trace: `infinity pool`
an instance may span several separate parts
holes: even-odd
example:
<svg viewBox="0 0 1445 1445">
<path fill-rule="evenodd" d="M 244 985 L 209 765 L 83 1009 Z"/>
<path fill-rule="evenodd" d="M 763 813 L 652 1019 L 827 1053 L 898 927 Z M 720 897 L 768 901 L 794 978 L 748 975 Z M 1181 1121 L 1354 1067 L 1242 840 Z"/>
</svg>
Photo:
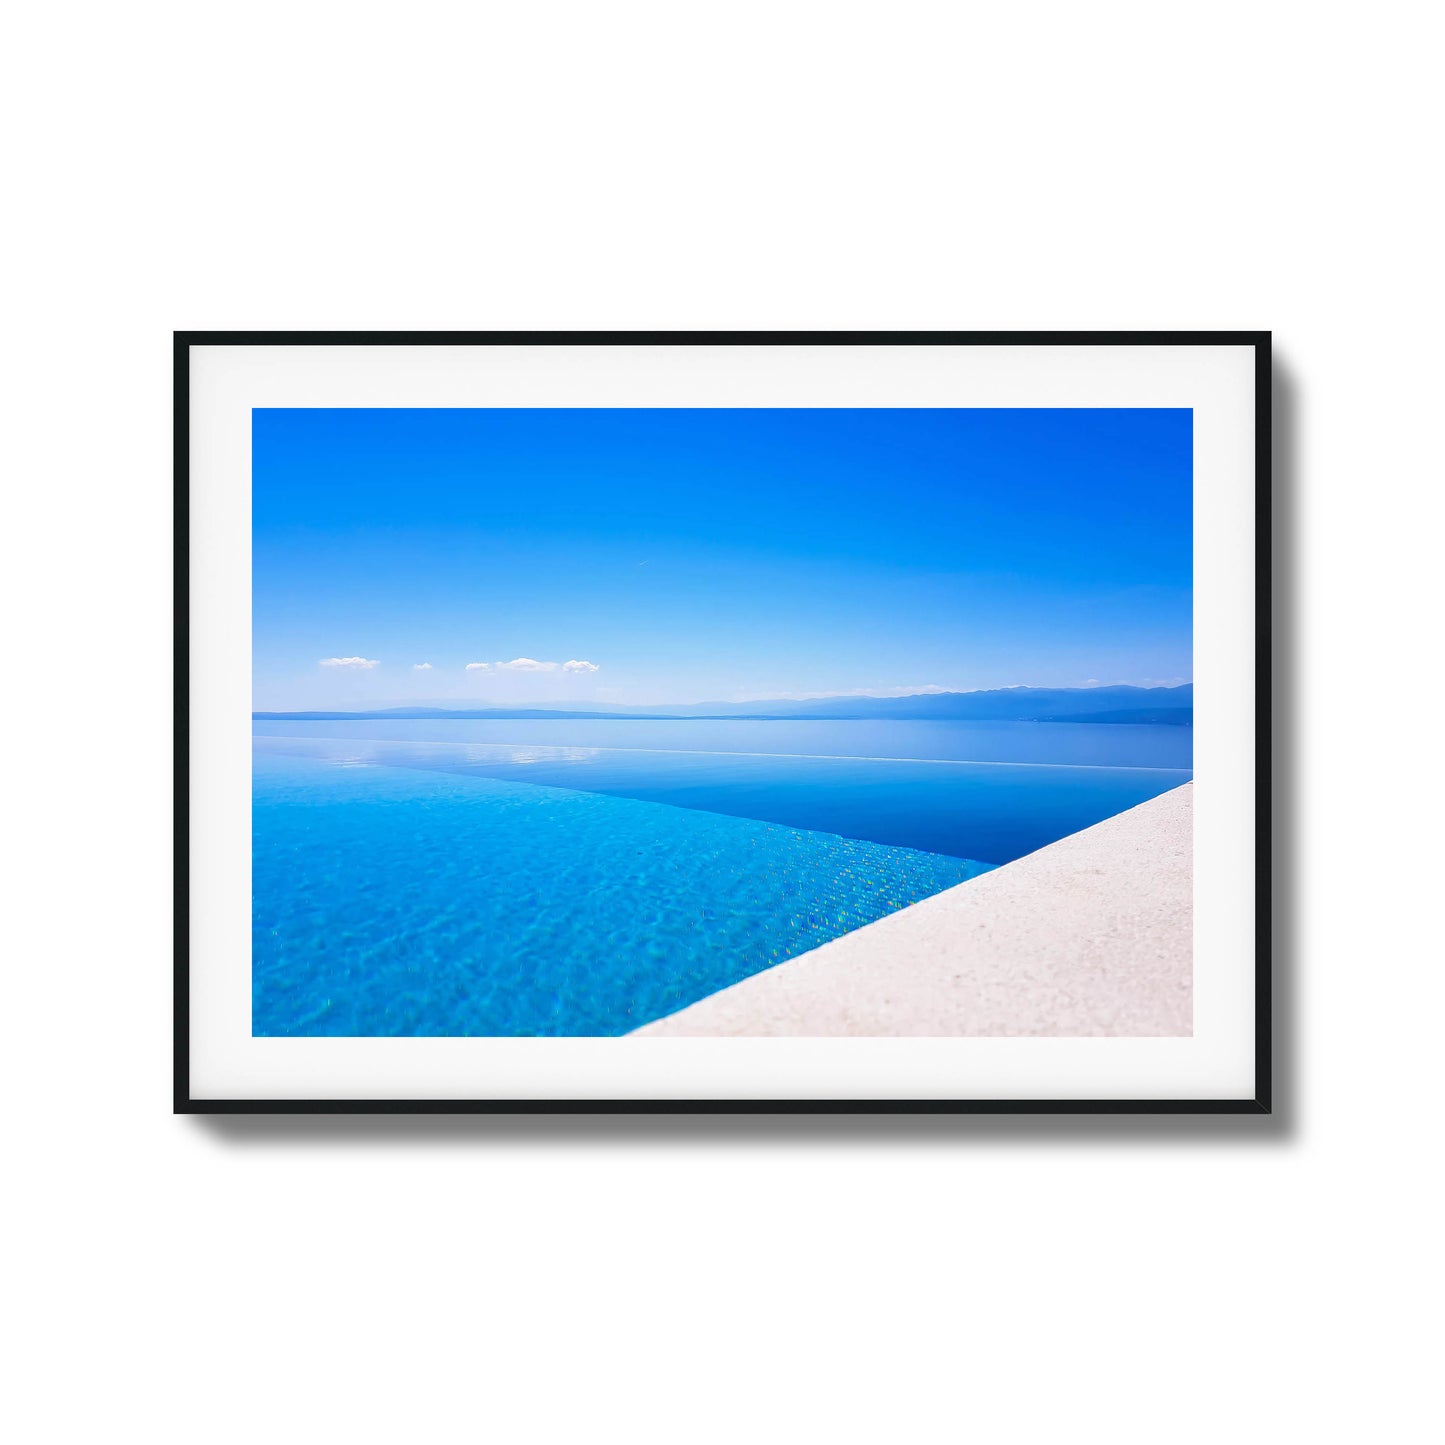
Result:
<svg viewBox="0 0 1445 1445">
<path fill-rule="evenodd" d="M 759 971 L 1138 804 L 1189 779 L 1188 729 L 1013 724 L 956 726 L 831 723 L 330 722 L 255 723 L 253 1033 L 260 1035 L 607 1035 L 624 1033 Z"/>
</svg>

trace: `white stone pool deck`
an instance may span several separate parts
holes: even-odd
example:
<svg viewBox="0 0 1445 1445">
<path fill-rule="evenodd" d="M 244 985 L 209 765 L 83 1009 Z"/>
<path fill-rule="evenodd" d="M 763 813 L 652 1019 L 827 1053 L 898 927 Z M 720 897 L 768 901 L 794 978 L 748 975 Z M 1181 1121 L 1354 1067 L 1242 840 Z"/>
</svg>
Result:
<svg viewBox="0 0 1445 1445">
<path fill-rule="evenodd" d="M 978 878 L 940 893 L 718 992 L 635 1032 L 633 1036 L 882 1036 L 1103 1037 L 1188 1036 L 1192 1030 L 1192 782 Z"/>
</svg>

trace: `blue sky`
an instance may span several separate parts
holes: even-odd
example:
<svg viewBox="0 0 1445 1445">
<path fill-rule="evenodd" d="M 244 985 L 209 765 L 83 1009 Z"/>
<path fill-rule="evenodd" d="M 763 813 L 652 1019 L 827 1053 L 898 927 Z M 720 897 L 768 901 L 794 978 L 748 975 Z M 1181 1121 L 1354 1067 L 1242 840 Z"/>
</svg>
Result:
<svg viewBox="0 0 1445 1445">
<path fill-rule="evenodd" d="M 1191 681 L 1191 413 L 1173 410 L 268 410 L 253 413 L 254 702 L 262 710 L 440 701 L 480 706 L 537 701 L 689 702 L 819 694 Z"/>
</svg>

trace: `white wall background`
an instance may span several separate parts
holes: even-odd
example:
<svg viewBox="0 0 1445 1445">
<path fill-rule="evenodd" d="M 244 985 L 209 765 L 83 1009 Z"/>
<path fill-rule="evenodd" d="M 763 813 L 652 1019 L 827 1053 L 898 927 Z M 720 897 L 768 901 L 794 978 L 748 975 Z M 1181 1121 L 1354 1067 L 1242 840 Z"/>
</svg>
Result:
<svg viewBox="0 0 1445 1445">
<path fill-rule="evenodd" d="M 740 1440 L 1193 1441 L 1423 1437 L 1439 1284 L 1428 1178 L 1439 1149 L 1440 938 L 1426 910 L 1438 892 L 1437 806 L 1440 234 L 1427 217 L 1438 183 L 1438 89 L 1422 6 L 1067 4 L 253 4 L 26 7 L 7 24 L 4 423 L 5 812 L 4 1136 L 10 1438 L 27 1441 Z M 1221 1122 L 633 1123 L 208 1124 L 169 1115 L 168 699 L 170 328 L 1146 328 L 1275 327 L 1282 373 L 1293 542 L 1280 565 L 1298 635 L 1283 757 L 1294 896 L 1282 1117 Z"/>
</svg>

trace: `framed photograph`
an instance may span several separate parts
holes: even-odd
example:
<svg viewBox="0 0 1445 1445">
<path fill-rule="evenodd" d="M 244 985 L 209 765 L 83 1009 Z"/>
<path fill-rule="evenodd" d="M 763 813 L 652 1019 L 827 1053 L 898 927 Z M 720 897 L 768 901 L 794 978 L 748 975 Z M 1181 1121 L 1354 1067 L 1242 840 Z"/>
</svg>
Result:
<svg viewBox="0 0 1445 1445">
<path fill-rule="evenodd" d="M 175 1108 L 183 1112 L 1269 1112 L 1268 668 L 1270 347 L 1268 333 L 215 333 L 175 334 L 178 807 Z"/>
</svg>

